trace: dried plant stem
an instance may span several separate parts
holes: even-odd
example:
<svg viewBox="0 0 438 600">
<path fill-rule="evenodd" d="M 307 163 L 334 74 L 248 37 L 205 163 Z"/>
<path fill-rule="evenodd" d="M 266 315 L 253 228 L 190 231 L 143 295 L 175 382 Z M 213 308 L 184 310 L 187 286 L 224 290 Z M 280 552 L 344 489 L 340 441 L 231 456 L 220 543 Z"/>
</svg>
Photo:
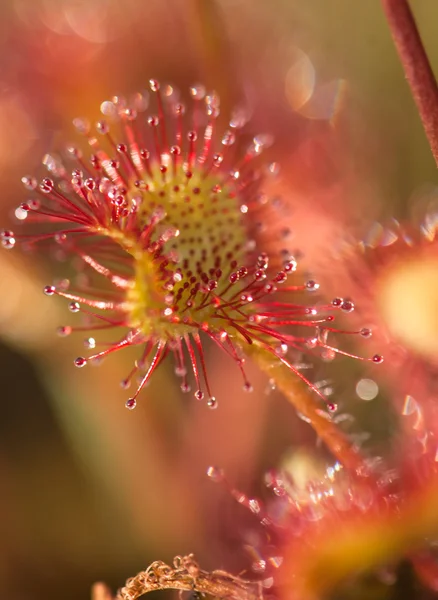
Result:
<svg viewBox="0 0 438 600">
<path fill-rule="evenodd" d="M 357 474 L 366 475 L 368 471 L 364 459 L 359 452 L 332 421 L 327 413 L 322 409 L 320 401 L 313 397 L 311 392 L 307 391 L 305 387 L 291 370 L 279 360 L 275 359 L 268 351 L 261 347 L 253 344 L 248 352 L 252 358 L 265 373 L 275 380 L 276 386 L 285 396 L 298 412 L 306 418 L 317 434 L 323 441 L 337 459 L 348 469 Z"/>
<path fill-rule="evenodd" d="M 127 581 L 125 585 L 117 594 L 116 600 L 134 600 L 149 592 L 168 589 L 206 594 L 212 597 L 230 600 L 261 600 L 261 592 L 260 585 L 254 582 L 246 581 L 232 575 L 224 571 L 216 571 L 208 572 L 200 569 L 192 554 L 184 557 L 176 556 L 172 567 L 161 561 L 154 562 L 146 569 Z"/>
<path fill-rule="evenodd" d="M 383 8 L 407 79 L 414 99 L 416 103 L 432 153 L 438 167 L 438 86 L 420 36 L 411 10 L 407 0 L 382 0 Z"/>
</svg>

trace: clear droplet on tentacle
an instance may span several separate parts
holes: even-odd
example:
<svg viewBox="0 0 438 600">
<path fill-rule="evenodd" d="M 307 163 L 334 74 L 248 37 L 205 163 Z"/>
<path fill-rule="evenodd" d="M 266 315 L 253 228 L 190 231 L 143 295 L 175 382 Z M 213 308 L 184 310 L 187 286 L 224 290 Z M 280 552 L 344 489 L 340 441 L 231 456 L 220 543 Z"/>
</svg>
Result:
<svg viewBox="0 0 438 600">
<path fill-rule="evenodd" d="M 125 404 L 126 408 L 127 408 L 130 410 L 134 410 L 137 404 L 137 403 L 135 398 L 131 398 L 127 400 Z"/>
<path fill-rule="evenodd" d="M 194 100 L 203 100 L 206 94 L 206 89 L 204 85 L 198 83 L 190 87 L 190 91 L 189 89 L 191 95 Z"/>
<path fill-rule="evenodd" d="M 111 118 L 117 117 L 118 111 L 116 106 L 113 102 L 109 101 L 105 101 L 101 103 L 100 108 L 100 112 L 105 116 Z"/>
<path fill-rule="evenodd" d="M 219 482 L 223 481 L 224 477 L 224 471 L 218 467 L 213 466 L 209 466 L 207 470 L 207 475 L 211 480 L 215 482 Z"/>
<path fill-rule="evenodd" d="M 211 396 L 208 400 L 207 403 L 208 407 L 213 410 L 218 408 L 218 403 L 215 397 Z"/>
<path fill-rule="evenodd" d="M 234 129 L 239 129 L 243 128 L 250 119 L 250 113 L 249 109 L 243 107 L 239 107 L 234 109 L 232 113 L 231 118 L 229 122 L 230 127 Z"/>
</svg>

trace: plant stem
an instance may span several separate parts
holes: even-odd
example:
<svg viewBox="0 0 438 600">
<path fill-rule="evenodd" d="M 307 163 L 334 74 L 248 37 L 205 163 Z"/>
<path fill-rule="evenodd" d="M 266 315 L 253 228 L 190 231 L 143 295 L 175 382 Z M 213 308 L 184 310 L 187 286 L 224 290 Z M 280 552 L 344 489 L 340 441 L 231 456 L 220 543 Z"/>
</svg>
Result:
<svg viewBox="0 0 438 600">
<path fill-rule="evenodd" d="M 438 86 L 420 36 L 411 10 L 407 0 L 381 0 L 395 45 L 420 116 L 435 161 L 438 167 Z"/>
<path fill-rule="evenodd" d="M 233 600 L 262 600 L 261 586 L 256 581 L 247 581 L 223 571 L 217 570 L 211 572 L 203 571 L 195 561 L 193 555 L 184 557 L 176 557 L 172 566 L 160 561 L 156 561 L 146 569 L 127 581 L 124 587 L 119 590 L 115 600 L 134 600 L 150 592 L 169 589 L 192 592 L 198 592 L 203 595 L 220 599 Z"/>
<path fill-rule="evenodd" d="M 348 469 L 353 473 L 364 475 L 368 474 L 368 469 L 363 458 L 360 453 L 332 421 L 322 409 L 319 401 L 313 397 L 311 392 L 306 390 L 305 386 L 287 366 L 273 356 L 270 352 L 254 344 L 245 349 L 258 366 L 271 378 L 275 380 L 276 387 L 281 391 L 298 412 L 306 418 L 317 434 L 323 441 L 335 457 Z"/>
</svg>

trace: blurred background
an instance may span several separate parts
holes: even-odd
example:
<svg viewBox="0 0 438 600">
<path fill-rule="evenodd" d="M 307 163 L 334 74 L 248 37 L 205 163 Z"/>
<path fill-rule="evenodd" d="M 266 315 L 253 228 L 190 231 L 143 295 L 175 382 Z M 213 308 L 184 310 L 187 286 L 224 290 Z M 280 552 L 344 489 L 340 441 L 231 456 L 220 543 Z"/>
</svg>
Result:
<svg viewBox="0 0 438 600">
<path fill-rule="evenodd" d="M 394 218 L 411 224 L 435 203 L 436 170 L 378 1 L 320 0 L 87 0 L 2 0 L 0 7 L 0 224 L 13 229 L 14 210 L 26 197 L 19 179 L 26 174 L 42 175 L 41 157 L 76 139 L 71 120 L 79 115 L 97 120 L 101 102 L 115 95 L 131 95 L 146 88 L 151 76 L 184 90 L 197 81 L 220 92 L 223 110 L 240 105 L 251 112 L 253 133 L 273 133 L 276 142 L 269 155 L 282 166 L 280 175 L 269 191 L 286 199 L 293 247 L 301 252 L 306 270 L 317 273 L 342 235 L 359 240 L 377 222 Z M 129 372 L 132 358 L 121 353 L 96 368 L 74 369 L 72 360 L 84 350 L 80 336 L 59 340 L 55 328 L 70 322 L 66 302 L 46 298 L 40 290 L 68 268 L 43 255 L 17 252 L 0 252 L 0 374 L 2 407 L 0 428 L 0 597 L 10 600 L 88 599 L 91 583 L 104 579 L 114 589 L 154 559 L 170 560 L 174 554 L 195 552 L 204 567 L 239 570 L 245 565 L 238 527 L 248 516 L 204 476 L 210 463 L 222 466 L 232 482 L 249 493 L 260 491 L 263 473 L 289 456 L 315 449 L 313 433 L 255 369 L 248 367 L 255 392 L 245 395 L 235 366 L 215 351 L 209 354 L 211 378 L 220 406 L 214 413 L 180 392 L 170 363 L 159 370 L 133 413 L 125 409 L 126 394 L 117 383 Z M 355 409 L 383 444 L 391 425 L 391 410 L 376 413 L 379 387 L 357 387 L 359 366 L 342 363 L 341 398 Z M 438 47 L 435 28 L 438 6 L 428 0 L 411 0 L 432 64 L 438 65 Z M 328 277 L 329 294 L 335 293 L 336 281 Z"/>
</svg>

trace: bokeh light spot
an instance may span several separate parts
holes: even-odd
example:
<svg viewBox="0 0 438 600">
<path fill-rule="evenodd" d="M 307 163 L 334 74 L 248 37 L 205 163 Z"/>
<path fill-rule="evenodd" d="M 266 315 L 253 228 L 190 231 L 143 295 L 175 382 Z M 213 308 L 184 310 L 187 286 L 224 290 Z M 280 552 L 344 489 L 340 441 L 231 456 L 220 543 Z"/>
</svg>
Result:
<svg viewBox="0 0 438 600">
<path fill-rule="evenodd" d="M 419 256 L 405 263 L 398 263 L 390 269 L 385 270 L 377 290 L 377 296 L 383 320 L 392 335 L 409 349 L 435 360 L 438 352 L 438 256 Z"/>
<path fill-rule="evenodd" d="M 374 399 L 377 395 L 379 391 L 378 385 L 371 379 L 363 378 L 358 381 L 356 387 L 356 393 L 360 399 L 366 401 L 370 401 Z"/>
</svg>

